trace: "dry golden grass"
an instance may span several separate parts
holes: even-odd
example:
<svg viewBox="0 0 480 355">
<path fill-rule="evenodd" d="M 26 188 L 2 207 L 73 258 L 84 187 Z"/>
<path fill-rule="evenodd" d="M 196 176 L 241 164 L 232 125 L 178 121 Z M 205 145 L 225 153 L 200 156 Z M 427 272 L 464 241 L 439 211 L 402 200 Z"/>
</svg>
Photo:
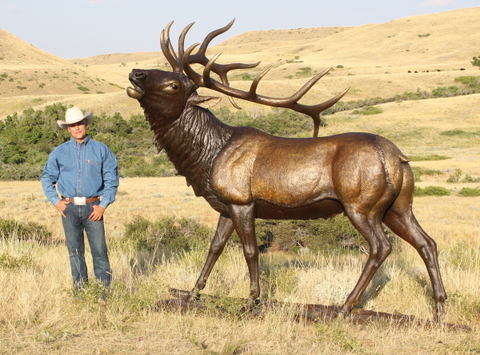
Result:
<svg viewBox="0 0 480 355">
<path fill-rule="evenodd" d="M 288 308 L 268 313 L 264 319 L 235 319 L 230 316 L 220 316 L 171 313 L 149 309 L 161 298 L 168 298 L 167 287 L 186 289 L 192 288 L 206 255 L 206 250 L 196 250 L 188 254 L 164 258 L 156 263 L 143 259 L 149 264 L 142 269 L 134 268 L 144 257 L 116 242 L 123 236 L 125 223 L 138 214 L 152 220 L 164 215 L 193 218 L 212 227 L 218 217 L 203 200 L 195 197 L 183 177 L 122 179 L 117 201 L 107 209 L 106 222 L 114 278 L 113 291 L 106 306 L 101 306 L 90 296 L 80 299 L 73 299 L 69 291 L 71 282 L 66 249 L 63 244 L 46 247 L 4 240 L 0 242 L 0 254 L 17 257 L 31 255 L 33 266 L 11 270 L 1 267 L 0 320 L 0 351 L 6 354 L 58 354 L 67 352 L 73 354 L 147 353 L 162 354 L 337 354 L 365 352 L 369 353 L 432 354 L 469 353 L 477 351 L 480 340 L 478 285 L 480 270 L 479 198 L 445 197 L 423 197 L 415 199 L 414 210 L 421 224 L 438 243 L 442 272 L 448 294 L 446 322 L 469 325 L 472 332 L 427 329 L 377 322 L 364 326 L 357 326 L 341 320 L 317 324 L 302 324 L 292 320 Z M 261 256 L 263 294 L 285 302 L 341 304 L 359 276 L 364 257 L 339 255 L 298 255 L 266 254 Z M 431 290 L 423 263 L 411 246 L 402 244 L 401 252 L 392 254 L 377 275 L 362 305 L 366 308 L 385 312 L 411 314 L 424 319 L 431 318 Z M 39 182 L 5 182 L 0 185 L 0 212 L 3 218 L 37 222 L 48 227 L 59 241 L 63 238 L 58 212 L 44 199 Z M 247 270 L 241 251 L 235 248 L 228 248 L 217 264 L 207 284 L 205 293 L 245 298 L 248 288 Z"/>
</svg>

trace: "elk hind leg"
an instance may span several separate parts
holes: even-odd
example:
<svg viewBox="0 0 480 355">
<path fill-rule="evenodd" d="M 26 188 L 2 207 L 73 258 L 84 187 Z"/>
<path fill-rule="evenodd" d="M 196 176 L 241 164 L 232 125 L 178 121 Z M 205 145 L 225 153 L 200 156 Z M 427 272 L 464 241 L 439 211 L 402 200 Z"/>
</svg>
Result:
<svg viewBox="0 0 480 355">
<path fill-rule="evenodd" d="M 358 281 L 353 290 L 349 295 L 343 306 L 343 313 L 348 315 L 355 305 L 359 303 L 362 295 L 375 274 L 384 261 L 390 253 L 392 248 L 390 243 L 383 229 L 382 223 L 380 218 L 374 214 L 366 215 L 346 209 L 346 214 L 356 229 L 362 234 L 369 244 L 369 255 Z"/>
<path fill-rule="evenodd" d="M 185 300 L 189 302 L 198 299 L 200 291 L 204 289 L 208 278 L 216 262 L 223 251 L 228 240 L 234 229 L 232 220 L 227 216 L 220 215 L 215 235 L 210 245 L 207 259 L 194 287 Z"/>
<path fill-rule="evenodd" d="M 436 307 L 435 320 L 439 321 L 443 318 L 445 311 L 444 305 L 447 298 L 440 271 L 437 254 L 437 247 L 435 242 L 422 228 L 416 219 L 411 209 L 404 210 L 394 205 L 387 213 L 384 219 L 385 224 L 397 235 L 413 246 L 417 251 L 425 263 L 432 285 L 434 302 Z"/>
</svg>

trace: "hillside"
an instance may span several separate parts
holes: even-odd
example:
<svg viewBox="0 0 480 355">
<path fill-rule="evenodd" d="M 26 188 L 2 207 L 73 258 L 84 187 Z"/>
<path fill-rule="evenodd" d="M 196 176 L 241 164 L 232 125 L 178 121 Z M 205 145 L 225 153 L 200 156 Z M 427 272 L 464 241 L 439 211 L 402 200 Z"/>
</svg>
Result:
<svg viewBox="0 0 480 355">
<path fill-rule="evenodd" d="M 478 75 L 479 71 L 470 64 L 471 57 L 478 55 L 478 34 L 480 30 L 480 7 L 404 18 L 381 24 L 370 24 L 354 27 L 326 27 L 284 30 L 275 30 L 247 32 L 228 39 L 228 32 L 219 37 L 227 39 L 210 49 L 208 55 L 223 52 L 218 61 L 222 63 L 233 62 L 251 63 L 261 61 L 257 68 L 232 74 L 230 78 L 233 86 L 244 89 L 251 83 L 246 77 L 252 78 L 266 68 L 271 70 L 259 85 L 259 92 L 270 96 L 283 97 L 290 95 L 305 83 L 308 77 L 328 67 L 332 67 L 330 73 L 315 86 L 305 98 L 306 103 L 325 99 L 347 87 L 351 88 L 344 100 L 355 100 L 373 97 L 392 97 L 407 91 L 431 90 L 439 86 L 454 85 L 453 79 L 461 75 Z M 32 106 L 40 108 L 56 102 L 79 105 L 94 112 L 112 113 L 119 110 L 126 118 L 135 113 L 141 113 L 137 102 L 126 97 L 124 89 L 129 85 L 128 74 L 133 68 L 153 68 L 169 69 L 161 52 L 141 53 L 111 54 L 65 60 L 58 58 L 38 49 L 5 31 L 0 30 L 0 57 L 3 70 L 0 74 L 0 118 Z M 240 102 L 241 106 L 247 109 L 253 109 L 251 104 Z M 222 100 L 222 105 L 228 105 L 227 100 Z"/>
<path fill-rule="evenodd" d="M 5 31 L 0 28 L 0 58 L 1 62 L 0 77 L 0 98 L 24 96 L 35 96 L 36 101 L 41 101 L 40 96 L 60 94 L 66 95 L 87 94 L 98 94 L 119 91 L 120 87 L 113 83 L 108 82 L 105 78 L 93 76 L 82 68 L 67 61 L 41 50 Z"/>
</svg>

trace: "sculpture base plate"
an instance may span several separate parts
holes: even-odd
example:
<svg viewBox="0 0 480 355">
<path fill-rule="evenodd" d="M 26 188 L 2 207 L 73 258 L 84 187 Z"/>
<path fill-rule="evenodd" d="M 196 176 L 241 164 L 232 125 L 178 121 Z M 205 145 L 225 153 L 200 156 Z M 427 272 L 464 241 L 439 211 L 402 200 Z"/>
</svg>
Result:
<svg viewBox="0 0 480 355">
<path fill-rule="evenodd" d="M 237 317 L 263 317 L 268 312 L 284 310 L 291 314 L 295 320 L 306 322 L 323 322 L 335 319 L 340 317 L 355 324 L 365 325 L 374 321 L 383 321 L 397 325 L 418 326 L 428 328 L 436 328 L 441 327 L 451 330 L 463 330 L 467 331 L 471 330 L 469 326 L 446 323 L 441 323 L 419 319 L 412 315 L 394 314 L 361 309 L 354 309 L 349 316 L 343 316 L 342 307 L 317 304 L 304 304 L 281 302 L 275 300 L 263 301 L 258 301 L 254 307 L 247 309 L 245 307 L 247 300 L 242 298 L 220 297 L 203 294 L 196 300 L 189 302 L 185 300 L 190 291 L 181 290 L 170 288 L 169 293 L 175 298 L 162 300 L 158 301 L 157 308 L 168 311 L 178 311 L 182 312 L 192 311 L 212 315 L 224 316 L 229 315 Z"/>
</svg>

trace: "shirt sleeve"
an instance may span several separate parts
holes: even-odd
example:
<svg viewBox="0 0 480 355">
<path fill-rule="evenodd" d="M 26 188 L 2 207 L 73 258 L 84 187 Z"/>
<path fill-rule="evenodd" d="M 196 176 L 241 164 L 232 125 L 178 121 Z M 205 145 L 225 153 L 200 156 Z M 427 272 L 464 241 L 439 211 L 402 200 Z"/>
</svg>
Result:
<svg viewBox="0 0 480 355">
<path fill-rule="evenodd" d="M 104 189 L 100 206 L 106 208 L 115 201 L 117 190 L 119 185 L 118 170 L 118 165 L 117 160 L 115 156 L 107 146 L 105 146 L 106 151 L 103 164 L 103 177 Z"/>
<path fill-rule="evenodd" d="M 56 206 L 60 199 L 56 190 L 56 184 L 58 180 L 59 174 L 59 169 L 57 161 L 55 157 L 55 150 L 50 155 L 44 167 L 43 171 L 41 175 L 41 182 L 44 193 L 48 200 L 55 206 Z"/>
</svg>

